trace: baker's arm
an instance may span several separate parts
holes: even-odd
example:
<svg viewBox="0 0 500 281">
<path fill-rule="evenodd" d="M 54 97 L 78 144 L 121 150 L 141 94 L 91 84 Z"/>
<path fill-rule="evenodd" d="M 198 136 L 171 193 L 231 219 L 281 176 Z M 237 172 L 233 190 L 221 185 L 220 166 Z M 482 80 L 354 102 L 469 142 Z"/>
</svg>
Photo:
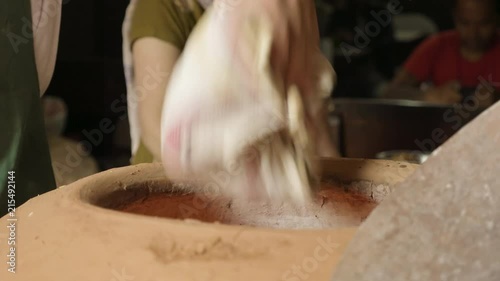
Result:
<svg viewBox="0 0 500 281">
<path fill-rule="evenodd" d="M 421 100 L 423 95 L 422 91 L 418 88 L 420 83 L 415 77 L 406 70 L 402 69 L 396 75 L 386 88 L 382 96 L 383 98 L 396 99 L 400 99 Z"/>
<path fill-rule="evenodd" d="M 384 98 L 402 99 L 422 101 L 441 104 L 453 104 L 459 102 L 462 98 L 459 92 L 460 90 L 460 85 L 458 81 L 450 81 L 438 87 L 431 87 L 423 91 L 419 88 L 420 82 L 415 77 L 405 70 L 401 70 L 397 75 L 390 85 L 385 89 Z"/>
<path fill-rule="evenodd" d="M 398 71 L 393 79 L 383 92 L 382 94 L 382 98 L 417 100 L 427 100 L 428 98 L 432 98 L 439 94 L 435 91 L 427 93 L 421 91 L 420 87 L 421 83 L 432 79 L 432 74 L 435 60 L 440 54 L 442 42 L 439 36 L 431 36 L 419 45 L 406 60 L 402 66 L 400 71 Z"/>
<path fill-rule="evenodd" d="M 136 90 L 138 101 L 138 113 L 141 130 L 141 140 L 146 147 L 153 155 L 155 161 L 160 161 L 161 157 L 161 122 L 162 108 L 168 81 L 171 73 L 180 54 L 180 50 L 173 45 L 157 38 L 149 37 L 143 37 L 134 42 L 132 49 L 134 64 Z"/>
<path fill-rule="evenodd" d="M 54 70 L 56 61 L 60 28 L 62 3 L 62 0 L 31 0 L 32 22 L 35 58 L 40 90 L 40 95 L 43 95 L 49 86 Z"/>
</svg>

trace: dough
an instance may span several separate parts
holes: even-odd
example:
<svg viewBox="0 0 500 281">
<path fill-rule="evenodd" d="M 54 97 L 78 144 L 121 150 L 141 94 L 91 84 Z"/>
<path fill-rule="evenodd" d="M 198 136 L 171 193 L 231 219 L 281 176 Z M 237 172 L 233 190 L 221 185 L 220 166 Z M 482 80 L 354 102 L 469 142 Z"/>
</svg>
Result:
<svg viewBox="0 0 500 281">
<path fill-rule="evenodd" d="M 286 8 L 282 18 L 273 18 L 269 5 L 250 1 L 243 1 L 231 6 L 216 1 L 206 12 L 193 32 L 171 76 L 165 99 L 162 120 L 162 159 L 167 175 L 173 180 L 201 180 L 207 184 L 203 188 L 209 188 L 211 183 L 222 179 L 224 183 L 223 193 L 234 197 L 241 196 L 250 199 L 270 199 L 278 201 L 285 200 L 303 204 L 309 201 L 320 173 L 316 158 L 316 141 L 325 138 L 320 135 L 317 124 L 326 121 L 318 119 L 319 113 L 333 88 L 334 70 L 320 51 L 315 16 L 309 16 L 313 4 L 308 1 L 303 10 L 308 17 L 286 17 Z"/>
</svg>

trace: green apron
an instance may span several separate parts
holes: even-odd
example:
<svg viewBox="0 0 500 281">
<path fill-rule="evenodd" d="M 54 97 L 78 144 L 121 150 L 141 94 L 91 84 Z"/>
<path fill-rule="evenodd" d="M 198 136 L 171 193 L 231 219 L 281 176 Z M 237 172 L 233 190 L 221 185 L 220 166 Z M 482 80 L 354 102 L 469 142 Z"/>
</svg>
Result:
<svg viewBox="0 0 500 281">
<path fill-rule="evenodd" d="M 0 217 L 8 213 L 8 200 L 14 199 L 16 208 L 31 198 L 56 188 L 47 141 L 41 104 L 38 79 L 35 61 L 31 26 L 26 26 L 26 22 L 31 22 L 31 15 L 30 0 L 0 0 L 0 136 Z M 9 171 L 14 171 L 15 178 L 9 178 Z M 15 184 L 8 186 L 10 179 Z"/>
</svg>

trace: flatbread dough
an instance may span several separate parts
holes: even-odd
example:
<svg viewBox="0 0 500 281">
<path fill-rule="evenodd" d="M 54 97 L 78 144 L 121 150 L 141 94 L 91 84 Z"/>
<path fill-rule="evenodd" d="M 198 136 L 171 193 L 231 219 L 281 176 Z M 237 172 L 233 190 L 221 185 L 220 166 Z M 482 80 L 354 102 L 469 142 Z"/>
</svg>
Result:
<svg viewBox="0 0 500 281">
<path fill-rule="evenodd" d="M 301 40 L 291 40 L 293 34 L 284 37 L 276 32 L 276 21 L 264 9 L 248 1 L 243 1 L 236 7 L 215 4 L 207 10 L 194 30 L 171 76 L 165 99 L 162 120 L 162 159 L 168 176 L 173 180 L 202 180 L 207 188 L 215 181 L 223 179 L 222 193 L 256 199 L 291 200 L 301 204 L 311 199 L 311 189 L 315 187 L 320 170 L 315 158 L 318 154 L 315 147 L 317 139 L 322 139 L 315 124 L 326 121 L 317 119 L 318 114 L 333 89 L 334 74 L 333 69 L 321 52 L 316 41 L 306 36 L 316 34 L 318 30 L 303 30 L 304 36 Z M 276 54 L 282 54 L 287 51 L 298 60 L 291 58 L 279 67 L 274 63 Z M 310 22 L 298 23 L 304 27 L 318 28 Z M 301 70 L 292 67 L 304 69 L 302 75 L 289 75 Z M 301 18 L 305 21 L 315 20 L 312 18 Z M 282 38 L 290 38 L 285 42 Z M 301 65 L 296 63 L 300 59 Z"/>
</svg>

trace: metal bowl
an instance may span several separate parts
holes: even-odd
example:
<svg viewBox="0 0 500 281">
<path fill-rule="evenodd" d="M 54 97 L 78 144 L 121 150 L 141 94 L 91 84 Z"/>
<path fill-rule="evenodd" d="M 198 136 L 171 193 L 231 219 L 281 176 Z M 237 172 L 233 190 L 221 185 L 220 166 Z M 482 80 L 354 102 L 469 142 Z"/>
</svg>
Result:
<svg viewBox="0 0 500 281">
<path fill-rule="evenodd" d="M 419 151 L 401 150 L 393 150 L 391 151 L 386 151 L 378 153 L 376 156 L 377 159 L 380 159 L 396 161 L 403 161 L 411 163 L 420 164 L 424 163 L 426 161 L 430 154 L 428 153 L 423 152 Z"/>
</svg>

